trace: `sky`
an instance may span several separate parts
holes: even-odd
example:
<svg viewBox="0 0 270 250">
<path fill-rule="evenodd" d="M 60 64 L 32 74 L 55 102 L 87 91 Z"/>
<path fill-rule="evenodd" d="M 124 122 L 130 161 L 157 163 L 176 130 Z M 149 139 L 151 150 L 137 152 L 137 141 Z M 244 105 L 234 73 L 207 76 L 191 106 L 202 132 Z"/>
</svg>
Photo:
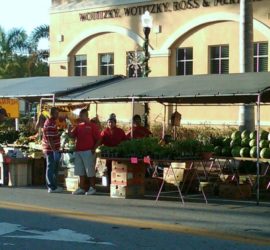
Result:
<svg viewBox="0 0 270 250">
<path fill-rule="evenodd" d="M 51 4 L 51 0 L 0 0 L 0 26 L 4 28 L 7 31 L 12 28 L 24 28 L 29 35 L 33 29 L 38 26 L 44 24 L 49 24 L 49 9 Z M 44 48 L 48 47 L 48 43 L 45 41 L 41 41 L 40 47 Z"/>
</svg>

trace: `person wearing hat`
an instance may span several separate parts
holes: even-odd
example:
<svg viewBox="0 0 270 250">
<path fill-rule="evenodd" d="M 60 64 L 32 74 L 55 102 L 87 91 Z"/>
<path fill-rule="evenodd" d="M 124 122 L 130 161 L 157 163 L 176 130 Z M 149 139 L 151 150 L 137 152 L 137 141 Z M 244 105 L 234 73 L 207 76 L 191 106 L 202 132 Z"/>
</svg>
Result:
<svg viewBox="0 0 270 250">
<path fill-rule="evenodd" d="M 152 134 L 147 128 L 142 126 L 141 121 L 141 117 L 137 114 L 133 116 L 133 137 L 134 139 L 138 139 L 148 137 L 152 135 Z M 127 136 L 128 139 L 131 139 L 131 131 L 132 129 L 130 129 L 126 136 Z"/>
<path fill-rule="evenodd" d="M 113 147 L 119 145 L 122 141 L 126 140 L 126 136 L 124 131 L 120 128 L 117 127 L 116 123 L 117 123 L 115 114 L 111 114 L 107 121 L 107 128 L 106 128 L 101 132 L 102 144 L 109 147 Z"/>
<path fill-rule="evenodd" d="M 114 147 L 118 145 L 127 139 L 125 133 L 122 129 L 117 127 L 117 123 L 116 116 L 115 114 L 111 114 L 107 121 L 107 128 L 104 129 L 101 133 L 101 138 L 102 144 L 108 147 Z M 108 159 L 106 163 L 108 175 L 108 183 L 110 186 L 111 181 L 112 163 L 113 162 L 109 160 Z"/>
<path fill-rule="evenodd" d="M 8 116 L 6 110 L 4 108 L 0 108 L 0 123 L 2 123 Z"/>
</svg>

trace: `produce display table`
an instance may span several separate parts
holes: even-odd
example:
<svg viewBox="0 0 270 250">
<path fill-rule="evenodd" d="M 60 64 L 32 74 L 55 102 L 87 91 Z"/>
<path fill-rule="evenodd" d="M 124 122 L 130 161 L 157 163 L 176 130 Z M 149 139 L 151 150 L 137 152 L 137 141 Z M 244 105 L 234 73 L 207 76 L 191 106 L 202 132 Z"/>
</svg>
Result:
<svg viewBox="0 0 270 250">
<path fill-rule="evenodd" d="M 204 162 L 201 158 L 191 157 L 186 157 L 181 159 L 175 160 L 169 160 L 150 159 L 148 156 L 142 159 L 131 157 L 133 158 L 111 158 L 101 157 L 102 160 L 108 160 L 112 161 L 121 162 L 134 165 L 134 169 L 142 168 L 143 165 L 145 169 L 149 166 L 154 170 L 153 178 L 160 178 L 162 182 L 157 195 L 156 200 L 157 201 L 159 200 L 161 193 L 173 193 L 171 192 L 162 192 L 164 186 L 166 182 L 173 184 L 177 189 L 178 195 L 183 205 L 184 203 L 183 189 L 187 186 L 186 192 L 187 192 L 194 178 L 201 184 L 201 178 L 198 169 L 200 166 L 203 167 L 205 173 L 204 165 L 205 166 Z M 164 175 L 161 177 L 156 176 L 159 163 L 168 166 L 167 168 L 164 168 Z M 188 163 L 188 167 L 174 169 L 173 164 L 175 163 Z M 179 180 L 180 174 L 184 178 L 182 187 L 180 189 L 180 178 Z M 207 204 L 207 199 L 204 191 L 202 186 L 201 190 L 204 199 Z M 185 171 L 190 173 L 190 177 L 188 179 L 186 174 L 184 176 Z"/>
<path fill-rule="evenodd" d="M 186 187 L 186 193 L 188 192 L 193 182 L 194 178 L 199 182 L 200 190 L 201 191 L 206 204 L 208 203 L 206 195 L 204 191 L 204 187 L 200 184 L 202 179 L 200 176 L 199 171 L 199 167 L 202 167 L 205 174 L 204 163 L 206 161 L 200 158 L 196 158 L 192 157 L 193 158 L 185 158 L 177 160 L 162 160 L 152 161 L 155 163 L 164 163 L 168 165 L 168 167 L 164 173 L 162 179 L 162 183 L 156 198 L 156 201 L 158 201 L 161 194 L 162 193 L 172 193 L 170 192 L 162 192 L 163 188 L 165 184 L 168 180 L 169 176 L 172 176 L 172 182 L 176 187 L 180 198 L 183 205 L 184 205 L 184 199 L 183 192 Z M 175 165 L 180 164 L 182 163 L 189 165 L 187 166 L 189 167 L 183 166 L 185 165 L 175 168 L 174 164 Z M 182 186 L 180 189 L 180 184 L 181 180 L 179 177 L 183 172 L 183 179 Z M 157 167 L 155 167 L 155 171 L 157 171 Z M 187 172 L 187 174 L 184 173 Z"/>
</svg>

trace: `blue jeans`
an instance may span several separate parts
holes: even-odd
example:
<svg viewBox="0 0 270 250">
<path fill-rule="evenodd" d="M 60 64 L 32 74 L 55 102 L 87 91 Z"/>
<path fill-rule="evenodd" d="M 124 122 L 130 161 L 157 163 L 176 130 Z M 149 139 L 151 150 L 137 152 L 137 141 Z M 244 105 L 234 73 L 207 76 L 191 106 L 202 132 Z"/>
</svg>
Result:
<svg viewBox="0 0 270 250">
<path fill-rule="evenodd" d="M 47 187 L 53 190 L 57 188 L 57 183 L 58 173 L 60 158 L 60 153 L 58 152 L 50 152 L 46 154 L 46 164 L 47 162 L 46 170 L 46 179 Z"/>
</svg>

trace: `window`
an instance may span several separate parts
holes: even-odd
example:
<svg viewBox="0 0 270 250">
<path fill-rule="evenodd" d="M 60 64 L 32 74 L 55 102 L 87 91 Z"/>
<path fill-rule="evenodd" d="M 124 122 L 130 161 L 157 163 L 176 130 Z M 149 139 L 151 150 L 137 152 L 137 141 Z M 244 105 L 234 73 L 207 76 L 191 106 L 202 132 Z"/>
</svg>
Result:
<svg viewBox="0 0 270 250">
<path fill-rule="evenodd" d="M 126 53 L 128 54 L 126 55 L 127 59 L 127 76 L 130 77 L 142 77 L 143 75 L 143 70 L 142 63 L 144 56 L 143 52 L 141 51 L 131 51 Z"/>
<path fill-rule="evenodd" d="M 210 49 L 210 73 L 213 74 L 225 74 L 229 73 L 229 46 L 227 45 L 221 45 L 219 46 L 211 46 Z"/>
<path fill-rule="evenodd" d="M 254 43 L 254 72 L 267 72 L 268 70 L 268 43 L 266 42 L 262 42 L 264 43 Z"/>
<path fill-rule="evenodd" d="M 102 75 L 114 75 L 114 54 L 112 53 L 107 53 L 105 54 L 99 54 L 99 74 Z"/>
<path fill-rule="evenodd" d="M 87 56 L 85 55 L 76 55 L 75 58 L 75 66 L 74 73 L 75 71 L 75 76 L 86 76 L 87 74 Z"/>
<path fill-rule="evenodd" d="M 179 48 L 177 49 L 176 62 L 176 74 L 179 75 L 192 75 L 193 73 L 193 48 Z"/>
</svg>

